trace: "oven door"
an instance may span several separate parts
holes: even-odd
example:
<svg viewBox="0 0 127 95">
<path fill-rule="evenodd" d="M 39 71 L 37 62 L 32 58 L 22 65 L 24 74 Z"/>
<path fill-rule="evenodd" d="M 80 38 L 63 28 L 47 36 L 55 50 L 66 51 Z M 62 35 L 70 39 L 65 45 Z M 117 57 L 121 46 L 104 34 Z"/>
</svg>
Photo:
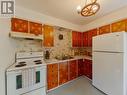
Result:
<svg viewBox="0 0 127 95">
<path fill-rule="evenodd" d="M 46 85 L 46 66 L 39 66 L 41 67 L 36 67 L 35 70 L 35 83 L 34 88 L 37 89 L 43 87 L 47 86 Z"/>
<path fill-rule="evenodd" d="M 22 92 L 23 88 L 23 80 L 22 71 L 20 70 L 16 71 L 14 71 L 8 72 L 6 74 L 6 76 L 7 80 L 6 78 L 7 82 L 7 95 L 20 95 L 23 91 Z"/>
</svg>

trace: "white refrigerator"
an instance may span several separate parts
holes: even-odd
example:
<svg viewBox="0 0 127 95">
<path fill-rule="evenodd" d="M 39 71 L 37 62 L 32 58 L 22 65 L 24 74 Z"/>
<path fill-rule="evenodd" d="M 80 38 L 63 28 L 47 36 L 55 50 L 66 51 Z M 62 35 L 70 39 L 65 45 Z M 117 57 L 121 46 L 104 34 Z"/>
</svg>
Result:
<svg viewBox="0 0 127 95">
<path fill-rule="evenodd" d="M 118 33 L 113 33 L 105 34 L 94 37 L 93 38 L 93 79 L 92 83 L 95 87 L 103 92 L 108 95 L 127 95 L 127 33 L 125 32 L 116 32 Z"/>
</svg>

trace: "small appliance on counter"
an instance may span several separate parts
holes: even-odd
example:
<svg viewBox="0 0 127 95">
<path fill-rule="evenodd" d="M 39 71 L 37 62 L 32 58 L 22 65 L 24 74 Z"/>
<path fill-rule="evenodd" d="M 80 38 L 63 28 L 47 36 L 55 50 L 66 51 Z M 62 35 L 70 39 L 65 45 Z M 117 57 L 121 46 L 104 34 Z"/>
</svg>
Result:
<svg viewBox="0 0 127 95">
<path fill-rule="evenodd" d="M 43 52 L 18 52 L 16 55 L 16 63 L 15 63 L 9 67 L 6 71 L 6 82 L 7 85 L 6 89 L 7 88 L 6 92 L 7 90 L 7 95 L 46 95 L 46 65 L 43 60 Z"/>
<path fill-rule="evenodd" d="M 50 54 L 49 50 L 45 50 L 45 51 L 44 55 L 45 59 L 50 59 Z"/>
</svg>

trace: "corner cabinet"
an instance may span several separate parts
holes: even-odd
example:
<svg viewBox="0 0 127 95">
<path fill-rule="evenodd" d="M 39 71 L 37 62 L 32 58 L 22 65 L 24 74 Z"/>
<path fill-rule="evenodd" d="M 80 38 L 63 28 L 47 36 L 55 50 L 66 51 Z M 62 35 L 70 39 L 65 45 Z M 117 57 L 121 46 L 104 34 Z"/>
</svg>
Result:
<svg viewBox="0 0 127 95">
<path fill-rule="evenodd" d="M 53 26 L 45 25 L 43 27 L 43 32 L 44 38 L 43 43 L 44 47 L 53 47 L 54 45 L 54 30 Z"/>
<path fill-rule="evenodd" d="M 82 47 L 82 33 L 81 32 L 73 31 L 72 32 L 72 47 Z"/>
</svg>

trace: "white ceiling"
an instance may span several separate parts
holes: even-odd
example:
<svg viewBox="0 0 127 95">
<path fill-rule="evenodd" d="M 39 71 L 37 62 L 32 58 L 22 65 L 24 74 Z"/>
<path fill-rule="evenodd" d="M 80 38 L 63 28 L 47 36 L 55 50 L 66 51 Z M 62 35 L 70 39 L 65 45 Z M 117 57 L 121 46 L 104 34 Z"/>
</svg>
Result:
<svg viewBox="0 0 127 95">
<path fill-rule="evenodd" d="M 83 17 L 78 14 L 77 15 L 76 7 L 79 5 L 83 6 L 85 2 L 85 0 L 16 0 L 16 5 L 21 6 L 25 8 L 27 8 L 34 11 L 39 12 L 43 14 L 58 18 L 72 23 L 75 24 L 80 25 L 84 25 L 91 22 L 92 21 L 99 18 L 100 17 L 110 13 L 111 12 L 116 10 L 122 7 L 127 6 L 127 0 L 99 0 L 96 2 L 100 3 L 101 7 L 100 11 L 95 15 L 90 17 Z"/>
</svg>

